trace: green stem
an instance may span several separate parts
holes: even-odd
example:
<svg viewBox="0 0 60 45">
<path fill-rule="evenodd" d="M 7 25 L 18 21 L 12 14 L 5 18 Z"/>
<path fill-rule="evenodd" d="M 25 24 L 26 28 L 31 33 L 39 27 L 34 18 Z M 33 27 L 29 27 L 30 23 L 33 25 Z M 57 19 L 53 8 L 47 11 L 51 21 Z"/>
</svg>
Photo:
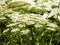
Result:
<svg viewBox="0 0 60 45">
<path fill-rule="evenodd" d="M 53 33 L 52 36 L 50 40 L 49 45 L 52 45 Z"/>
<path fill-rule="evenodd" d="M 31 44 L 34 45 L 35 45 L 35 41 L 33 33 L 33 28 L 29 29 L 31 30 L 31 36 L 32 40 Z"/>
<path fill-rule="evenodd" d="M 35 40 L 33 32 L 34 33 L 33 29 L 34 31 L 34 24 L 32 25 L 28 25 L 28 29 L 29 28 L 32 40 L 31 41 L 31 45 L 35 45 Z"/>
<path fill-rule="evenodd" d="M 21 35 L 18 35 L 18 41 L 19 45 L 23 45 Z"/>
</svg>

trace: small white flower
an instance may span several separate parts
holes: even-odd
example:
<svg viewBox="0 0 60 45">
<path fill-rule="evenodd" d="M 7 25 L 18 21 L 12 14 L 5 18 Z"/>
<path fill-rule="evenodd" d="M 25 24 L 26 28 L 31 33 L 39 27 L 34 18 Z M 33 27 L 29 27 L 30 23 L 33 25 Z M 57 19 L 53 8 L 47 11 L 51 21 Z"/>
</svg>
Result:
<svg viewBox="0 0 60 45">
<path fill-rule="evenodd" d="M 46 19 L 48 16 L 48 14 L 47 13 L 43 13 L 45 14 L 41 17 L 44 18 Z"/>
<path fill-rule="evenodd" d="M 58 6 L 58 3 L 57 2 L 53 2 L 52 5 L 54 5 Z"/>
<path fill-rule="evenodd" d="M 60 20 L 60 16 L 58 16 L 58 20 Z"/>
<path fill-rule="evenodd" d="M 38 4 L 43 2 L 43 0 L 37 0 L 37 2 Z"/>
<path fill-rule="evenodd" d="M 34 0 L 12 0 L 12 2 L 17 1 L 23 1 L 29 3 L 34 6 L 35 4 L 36 3 L 32 1 Z"/>
<path fill-rule="evenodd" d="M 28 21 L 27 23 L 26 21 L 27 25 L 29 25 L 36 23 L 33 21 Z"/>
<path fill-rule="evenodd" d="M 39 24 L 36 24 L 35 26 L 36 28 L 41 27 L 43 26 Z"/>
<path fill-rule="evenodd" d="M 57 15 L 54 15 L 54 18 L 57 18 Z"/>
<path fill-rule="evenodd" d="M 21 24 L 19 24 L 18 27 L 23 28 L 21 27 L 25 27 L 25 25 Z"/>
<path fill-rule="evenodd" d="M 2 32 L 4 33 L 9 31 L 9 29 L 6 29 Z"/>
<path fill-rule="evenodd" d="M 27 34 L 31 31 L 27 29 L 25 30 L 20 31 L 23 33 L 21 34 Z"/>
<path fill-rule="evenodd" d="M 50 7 L 46 7 L 44 8 L 48 11 L 52 10 L 52 8 Z"/>
<path fill-rule="evenodd" d="M 59 3 L 60 1 L 60 0 L 52 0 L 55 2 Z"/>
<path fill-rule="evenodd" d="M 12 23 L 8 25 L 6 26 L 9 27 L 17 25 L 19 23 Z"/>
<path fill-rule="evenodd" d="M 49 18 L 55 15 L 58 15 L 56 14 L 60 12 L 60 9 L 56 8 L 55 8 L 51 10 L 51 12 L 48 17 Z"/>
<path fill-rule="evenodd" d="M 12 2 L 17 1 L 21 1 L 19 0 L 12 0 Z"/>
<path fill-rule="evenodd" d="M 39 22 L 39 23 L 44 24 L 48 23 L 48 20 L 44 18 L 41 18 Z"/>
<path fill-rule="evenodd" d="M 5 4 L 5 0 L 0 0 L 0 4 Z"/>
<path fill-rule="evenodd" d="M 55 28 L 57 27 L 57 25 L 53 23 L 48 23 L 47 26 Z"/>
<path fill-rule="evenodd" d="M 19 14 L 15 12 L 13 13 L 9 15 L 8 15 L 12 20 L 14 22 L 18 21 L 19 19 L 20 14 Z"/>
<path fill-rule="evenodd" d="M 46 28 L 46 29 L 54 31 L 57 31 L 53 28 Z"/>
<path fill-rule="evenodd" d="M 15 32 L 20 30 L 17 28 L 15 28 L 11 30 L 11 32 Z"/>
</svg>

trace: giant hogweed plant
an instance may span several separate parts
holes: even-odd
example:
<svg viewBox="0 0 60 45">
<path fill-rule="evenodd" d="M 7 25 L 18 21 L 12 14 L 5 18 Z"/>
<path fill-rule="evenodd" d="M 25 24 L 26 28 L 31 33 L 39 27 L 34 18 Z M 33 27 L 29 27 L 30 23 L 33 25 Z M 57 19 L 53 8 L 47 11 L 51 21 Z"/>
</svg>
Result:
<svg viewBox="0 0 60 45">
<path fill-rule="evenodd" d="M 5 4 L 0 4 L 0 45 L 59 45 L 60 43 L 60 2 L 58 2 L 58 0 L 57 1 L 51 0 L 52 1 L 46 0 L 41 0 L 43 1 L 39 0 L 36 0 L 34 1 L 35 5 L 36 6 L 34 6 L 27 2 L 23 1 L 12 1 L 8 0 L 10 1 L 5 1 Z M 57 4 L 54 4 L 55 3 Z"/>
</svg>

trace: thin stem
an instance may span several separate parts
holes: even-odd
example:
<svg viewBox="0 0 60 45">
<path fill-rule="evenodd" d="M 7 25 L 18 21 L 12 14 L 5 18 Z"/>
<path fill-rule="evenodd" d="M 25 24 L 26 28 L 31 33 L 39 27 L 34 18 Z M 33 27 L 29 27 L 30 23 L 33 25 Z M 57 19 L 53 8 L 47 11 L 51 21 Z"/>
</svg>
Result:
<svg viewBox="0 0 60 45">
<path fill-rule="evenodd" d="M 31 41 L 32 45 L 35 45 L 35 41 L 33 33 L 33 28 L 31 28 L 31 33 L 32 43 Z"/>
<path fill-rule="evenodd" d="M 33 31 L 35 27 L 34 28 L 34 24 L 32 25 L 28 25 L 28 29 L 29 28 L 32 40 L 31 41 L 31 45 L 35 45 L 35 39 L 33 33 L 35 31 Z"/>
<path fill-rule="evenodd" d="M 52 36 L 50 40 L 49 45 L 52 45 L 53 33 Z"/>
</svg>

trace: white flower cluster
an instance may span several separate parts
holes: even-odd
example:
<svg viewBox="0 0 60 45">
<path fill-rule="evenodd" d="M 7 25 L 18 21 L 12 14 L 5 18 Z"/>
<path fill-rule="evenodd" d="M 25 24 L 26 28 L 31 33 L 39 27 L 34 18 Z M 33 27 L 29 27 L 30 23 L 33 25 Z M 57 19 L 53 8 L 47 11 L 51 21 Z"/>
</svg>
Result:
<svg viewBox="0 0 60 45">
<path fill-rule="evenodd" d="M 48 18 L 54 16 L 56 16 L 59 12 L 60 14 L 60 9 L 59 8 L 55 8 L 53 9 L 52 9 L 50 14 L 49 14 Z"/>
<path fill-rule="evenodd" d="M 11 18 L 13 22 L 16 22 L 19 18 L 20 15 L 16 12 L 13 13 L 7 16 Z"/>
<path fill-rule="evenodd" d="M 26 30 L 22 30 L 21 33 L 23 34 L 27 34 L 31 31 L 28 29 L 24 29 Z"/>
<path fill-rule="evenodd" d="M 52 16 L 54 16 L 54 18 L 57 18 L 58 20 L 60 20 L 60 5 L 59 4 L 60 3 L 60 0 L 37 0 L 35 3 L 34 0 L 12 0 L 11 2 L 15 2 L 18 1 L 19 2 L 19 1 L 23 1 L 32 4 L 27 8 L 28 9 L 30 10 L 32 7 L 35 7 L 36 9 L 39 9 L 41 11 L 40 9 L 42 9 L 43 11 L 42 12 L 43 14 L 35 14 L 34 10 L 33 12 L 31 11 L 30 13 L 25 13 L 25 14 L 19 14 L 18 11 L 15 11 L 12 14 L 9 14 L 7 15 L 11 20 L 13 22 L 7 25 L 7 27 L 11 27 L 12 26 L 18 25 L 19 28 L 17 28 L 16 29 L 15 28 L 11 32 L 14 32 L 20 29 L 18 29 L 26 26 L 25 25 L 32 25 L 32 24 L 36 24 L 34 25 L 35 27 L 42 27 L 44 25 L 47 24 L 48 27 L 46 28 L 50 30 L 55 30 L 56 27 L 59 27 L 57 26 L 58 25 L 52 22 L 52 23 L 48 21 L 52 21 L 49 18 L 51 18 Z M 22 31 L 25 35 L 26 33 L 24 33 L 25 32 L 25 30 Z M 10 8 L 11 10 L 14 11 L 12 10 L 13 8 Z M 4 19 L 4 18 L 0 18 L 0 19 Z M 44 10 L 47 10 L 44 12 Z M 12 3 L 13 5 L 15 4 Z M 20 10 L 20 12 L 22 11 Z M 38 10 L 36 12 L 38 12 Z M 29 32 L 28 30 L 27 32 Z M 19 3 L 17 4 L 18 5 Z M 19 6 L 17 8 L 19 7 L 20 8 Z M 21 2 L 20 2 L 21 3 Z M 30 7 L 31 7 L 31 8 Z M 9 9 L 9 8 L 8 9 Z M 23 10 L 24 10 L 24 9 Z M 32 10 L 33 10 L 33 9 Z M 32 13 L 31 13 L 32 12 Z"/>
<path fill-rule="evenodd" d="M 48 27 L 46 29 L 54 31 L 56 31 L 55 28 L 58 27 L 57 24 L 53 23 L 48 23 L 47 25 Z"/>
<path fill-rule="evenodd" d="M 29 3 L 33 6 L 35 5 L 35 1 L 34 3 L 33 0 L 12 0 L 12 2 L 17 1 L 23 1 Z"/>
<path fill-rule="evenodd" d="M 15 32 L 20 30 L 17 28 L 15 28 L 11 30 L 11 32 Z"/>
<path fill-rule="evenodd" d="M 44 13 L 44 16 L 43 17 L 46 18 L 45 16 L 47 16 L 49 19 L 51 17 L 54 15 L 56 16 L 57 15 L 57 13 L 60 13 L 60 8 L 59 7 L 60 6 L 59 3 L 60 3 L 60 0 L 37 0 L 36 4 L 37 4 L 37 7 L 40 7 L 40 9 L 44 9 L 48 11 L 52 11 L 49 14 L 48 13 L 46 14 Z M 55 6 L 55 7 L 54 6 Z M 53 8 L 54 7 L 54 8 Z M 48 15 L 48 16 L 47 15 Z"/>
<path fill-rule="evenodd" d="M 35 14 L 20 14 L 20 15 L 16 13 L 15 14 L 13 13 L 7 16 L 11 18 L 13 23 L 11 23 L 8 25 L 6 26 L 9 27 L 13 27 L 17 25 L 19 25 L 17 27 L 18 29 L 12 28 L 12 29 L 11 33 L 12 32 L 18 31 L 19 28 L 27 27 L 25 26 L 28 25 L 36 24 L 35 25 L 36 28 L 41 27 L 45 24 L 48 23 L 48 20 L 43 18 L 42 16 Z M 21 31 L 24 32 L 25 30 Z M 25 34 L 27 32 L 23 33 Z M 26 24 L 27 25 L 25 25 L 25 24 Z"/>
<path fill-rule="evenodd" d="M 0 4 L 5 4 L 5 0 L 0 0 Z"/>
<path fill-rule="evenodd" d="M 48 20 L 44 19 L 39 15 L 35 14 L 22 14 L 20 15 L 16 13 L 15 14 L 13 13 L 7 16 L 11 18 L 13 22 L 22 22 L 28 24 L 26 25 L 30 25 L 36 23 L 44 24 L 48 23 Z M 14 25 L 18 23 L 13 23 L 15 24 L 11 24 L 9 25 Z"/>
</svg>

